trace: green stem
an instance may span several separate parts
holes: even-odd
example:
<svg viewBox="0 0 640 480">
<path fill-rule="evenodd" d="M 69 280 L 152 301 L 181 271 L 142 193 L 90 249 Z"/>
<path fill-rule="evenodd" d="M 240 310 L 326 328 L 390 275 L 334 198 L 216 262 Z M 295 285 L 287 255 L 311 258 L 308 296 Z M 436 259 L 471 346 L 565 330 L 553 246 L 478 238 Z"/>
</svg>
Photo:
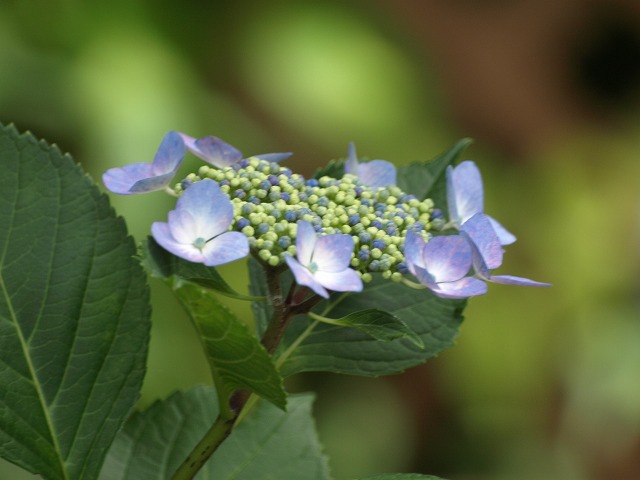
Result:
<svg viewBox="0 0 640 480">
<path fill-rule="evenodd" d="M 172 480 L 189 480 L 193 479 L 200 469 L 224 440 L 228 437 L 232 430 L 236 418 L 225 420 L 219 416 L 209 430 L 192 451 L 172 477 Z"/>
</svg>

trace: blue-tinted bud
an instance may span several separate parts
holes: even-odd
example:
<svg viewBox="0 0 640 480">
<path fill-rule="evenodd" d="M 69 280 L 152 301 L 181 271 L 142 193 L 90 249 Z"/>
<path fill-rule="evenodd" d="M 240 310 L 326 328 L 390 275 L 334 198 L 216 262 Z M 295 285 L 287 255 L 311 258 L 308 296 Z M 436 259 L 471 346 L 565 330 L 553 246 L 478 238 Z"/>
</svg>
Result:
<svg viewBox="0 0 640 480">
<path fill-rule="evenodd" d="M 279 178 L 275 175 L 274 174 L 270 174 L 268 177 L 268 179 L 269 183 L 273 186 L 275 186 L 279 185 L 280 181 Z"/>
<path fill-rule="evenodd" d="M 259 183 L 258 188 L 263 190 L 267 190 L 267 191 L 271 188 L 272 184 L 271 182 L 267 180 L 264 180 Z"/>
<path fill-rule="evenodd" d="M 248 219 L 244 218 L 241 218 L 236 221 L 236 228 L 241 231 L 245 227 L 250 225 L 250 221 Z"/>
<path fill-rule="evenodd" d="M 317 201 L 317 205 L 324 207 L 328 207 L 330 202 L 329 198 L 325 196 L 320 196 Z"/>
<path fill-rule="evenodd" d="M 261 200 L 257 197 L 256 196 L 252 196 L 248 198 L 247 201 L 252 203 L 256 205 L 257 205 L 261 204 Z"/>
<path fill-rule="evenodd" d="M 372 248 L 377 249 L 384 250 L 386 246 L 385 242 L 383 240 L 379 239 L 375 239 L 372 244 Z"/>
<path fill-rule="evenodd" d="M 288 236 L 283 236 L 279 238 L 277 244 L 283 249 L 284 249 L 288 248 L 291 244 L 291 238 Z"/>
<path fill-rule="evenodd" d="M 367 244 L 371 242 L 371 235 L 367 232 L 366 231 L 358 234 L 359 239 L 362 244 Z"/>
<path fill-rule="evenodd" d="M 266 223 L 261 223 L 257 226 L 257 230 L 256 228 L 258 234 L 263 234 L 270 230 L 270 226 Z"/>
<path fill-rule="evenodd" d="M 284 214 L 284 218 L 289 222 L 294 222 L 297 220 L 297 216 L 296 211 L 292 210 L 286 210 Z"/>
<path fill-rule="evenodd" d="M 244 199 L 246 197 L 246 193 L 244 190 L 238 189 L 233 193 L 234 198 Z"/>
<path fill-rule="evenodd" d="M 359 250 L 357 254 L 358 259 L 362 262 L 367 262 L 370 258 L 369 250 Z"/>
<path fill-rule="evenodd" d="M 376 219 L 371 222 L 371 227 L 374 227 L 378 229 L 382 229 L 383 227 L 383 225 L 381 221 L 377 219 Z"/>
<path fill-rule="evenodd" d="M 316 187 L 320 184 L 319 183 L 317 179 L 309 179 L 308 181 L 307 179 L 306 185 L 312 187 Z"/>
<path fill-rule="evenodd" d="M 370 264 L 368 266 L 369 270 L 375 272 L 379 270 L 380 270 L 380 264 L 379 260 L 372 260 Z"/>
<path fill-rule="evenodd" d="M 351 214 L 353 215 L 349 215 L 348 221 L 348 225 L 353 226 L 359 223 L 360 221 L 360 216 L 356 214 Z"/>
<path fill-rule="evenodd" d="M 436 219 L 444 219 L 444 214 L 441 209 L 436 209 L 438 208 L 434 209 L 433 209 L 431 213 L 431 218 Z"/>
<path fill-rule="evenodd" d="M 391 223 L 388 223 L 384 229 L 384 231 L 389 235 L 394 236 L 398 234 L 398 230 L 395 224 Z"/>
<path fill-rule="evenodd" d="M 405 262 L 401 262 L 397 264 L 397 268 L 398 272 L 402 274 L 406 274 L 409 272 L 407 266 Z"/>
</svg>

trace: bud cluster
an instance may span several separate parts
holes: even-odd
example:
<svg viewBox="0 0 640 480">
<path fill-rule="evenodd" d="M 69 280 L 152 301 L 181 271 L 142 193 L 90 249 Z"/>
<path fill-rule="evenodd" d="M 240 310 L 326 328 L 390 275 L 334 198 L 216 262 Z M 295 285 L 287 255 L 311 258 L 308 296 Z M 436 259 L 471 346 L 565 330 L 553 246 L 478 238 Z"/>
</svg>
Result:
<svg viewBox="0 0 640 480">
<path fill-rule="evenodd" d="M 371 272 L 381 272 L 384 278 L 400 281 L 405 272 L 404 241 L 409 230 L 424 234 L 432 227 L 430 214 L 434 203 L 429 199 L 421 201 L 396 187 L 372 188 L 365 186 L 353 175 L 348 174 L 339 179 L 326 176 L 309 180 L 276 163 L 252 157 L 225 168 L 202 166 L 196 174 L 192 174 L 176 186 L 176 191 L 180 192 L 196 181 L 207 178 L 214 180 L 231 200 L 234 207 L 234 219 L 231 228 L 247 235 L 251 247 L 263 261 L 273 266 L 283 265 L 285 255 L 296 255 L 295 245 L 297 222 L 301 220 L 309 221 L 319 236 L 337 233 L 350 234 L 355 242 L 350 265 L 361 275 L 363 282 L 371 281 Z"/>
</svg>

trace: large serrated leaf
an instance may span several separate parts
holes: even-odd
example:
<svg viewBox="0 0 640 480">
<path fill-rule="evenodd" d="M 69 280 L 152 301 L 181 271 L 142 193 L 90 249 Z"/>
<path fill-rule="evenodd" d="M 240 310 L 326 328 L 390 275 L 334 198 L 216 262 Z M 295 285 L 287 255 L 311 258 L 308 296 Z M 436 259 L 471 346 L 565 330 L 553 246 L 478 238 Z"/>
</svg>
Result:
<svg viewBox="0 0 640 480">
<path fill-rule="evenodd" d="M 406 369 L 423 363 L 443 350 L 452 346 L 463 318 L 462 311 L 466 302 L 462 300 L 444 299 L 437 297 L 427 290 L 415 290 L 400 284 L 377 278 L 360 293 L 353 294 L 339 303 L 331 313 L 332 316 L 347 315 L 351 312 L 373 308 L 383 309 L 396 316 L 418 335 L 424 344 L 424 348 L 419 348 L 406 339 L 380 342 L 357 330 L 318 323 L 313 330 L 288 357 L 281 367 L 281 373 L 285 376 L 304 371 L 323 371 L 368 376 L 374 376 L 398 373 Z M 283 351 L 292 345 L 312 321 L 308 316 L 294 318 L 283 342 Z"/>
<path fill-rule="evenodd" d="M 148 343 L 150 309 L 145 275 L 134 257 L 135 247 L 121 218 L 116 217 L 108 202 L 69 156 L 27 134 L 19 135 L 13 127 L 0 127 L 0 321 L 0 456 L 48 479 L 95 479 L 108 447 L 137 399 L 144 372 Z"/>
<path fill-rule="evenodd" d="M 430 161 L 426 162 L 416 162 L 406 166 L 399 167 L 398 172 L 398 185 L 403 191 L 413 194 L 419 199 L 430 198 L 433 200 L 436 207 L 442 209 L 447 215 L 446 198 L 446 171 L 447 167 L 457 161 L 462 153 L 472 142 L 468 137 L 460 140 L 449 149 Z"/>
<path fill-rule="evenodd" d="M 287 412 L 280 411 L 266 402 L 262 402 L 241 422 L 197 475 L 197 480 L 329 480 L 327 463 L 316 435 L 311 412 L 312 396 L 308 395 L 291 396 Z M 215 401 L 215 390 L 210 387 L 197 387 L 186 392 L 179 392 L 164 401 L 156 403 L 145 412 L 134 415 L 119 434 L 110 451 L 99 480 L 168 480 L 216 418 L 218 411 Z"/>
<path fill-rule="evenodd" d="M 248 389 L 265 398 L 283 410 L 286 405 L 286 394 L 283 387 L 283 381 L 276 369 L 269 354 L 245 325 L 238 320 L 234 313 L 212 295 L 196 285 L 187 283 L 179 287 L 176 291 L 177 296 L 197 328 L 209 362 L 214 380 L 218 382 L 219 392 L 229 394 L 236 389 Z"/>
</svg>

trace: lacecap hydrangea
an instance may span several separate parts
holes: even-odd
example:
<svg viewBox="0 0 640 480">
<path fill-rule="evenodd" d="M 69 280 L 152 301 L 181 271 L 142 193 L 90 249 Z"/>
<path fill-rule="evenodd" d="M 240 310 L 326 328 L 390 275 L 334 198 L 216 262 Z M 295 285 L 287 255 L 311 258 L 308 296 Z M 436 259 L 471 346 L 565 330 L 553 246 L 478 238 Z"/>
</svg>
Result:
<svg viewBox="0 0 640 480">
<path fill-rule="evenodd" d="M 448 171 L 449 209 L 454 217 L 447 223 L 430 199 L 419 199 L 390 183 L 396 179 L 394 165 L 385 161 L 359 162 L 351 145 L 344 174 L 340 179 L 327 176 L 307 179 L 278 162 L 288 157 L 289 153 L 262 154 L 245 158 L 236 148 L 213 136 L 197 139 L 178 132 L 169 132 L 161 144 L 153 163 L 131 165 L 110 170 L 102 177 L 105 184 L 113 193 L 130 194 L 163 189 L 179 197 L 175 210 L 169 212 L 168 222 L 156 222 L 151 230 L 155 240 L 174 255 L 210 266 L 220 265 L 252 254 L 268 268 L 290 267 L 296 282 L 327 298 L 331 291 L 359 291 L 377 274 L 386 279 L 419 288 L 427 288 L 440 297 L 462 298 L 486 293 L 486 281 L 533 286 L 548 285 L 517 277 L 489 275 L 489 270 L 501 265 L 503 227 L 483 212 L 481 179 L 473 161 Z M 187 150 L 208 163 L 171 187 L 171 177 L 178 169 Z M 459 234 L 442 236 L 430 247 L 430 241 L 444 226 L 459 230 Z"/>
</svg>

